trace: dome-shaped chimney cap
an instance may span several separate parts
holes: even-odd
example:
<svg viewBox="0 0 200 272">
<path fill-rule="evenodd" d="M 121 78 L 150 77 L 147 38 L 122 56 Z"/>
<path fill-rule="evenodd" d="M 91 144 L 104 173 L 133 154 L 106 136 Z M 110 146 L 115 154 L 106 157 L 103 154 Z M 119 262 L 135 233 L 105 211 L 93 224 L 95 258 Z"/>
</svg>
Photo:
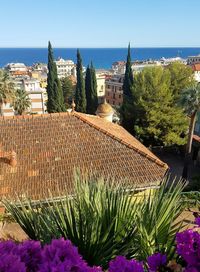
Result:
<svg viewBox="0 0 200 272">
<path fill-rule="evenodd" d="M 114 113 L 114 111 L 111 105 L 109 104 L 105 101 L 104 103 L 99 104 L 98 108 L 97 109 L 96 114 L 101 114 L 99 113 L 105 114 Z"/>
<path fill-rule="evenodd" d="M 104 103 L 99 104 L 98 109 L 97 107 L 96 115 L 97 115 L 102 118 L 103 118 L 108 121 L 112 122 L 112 118 L 114 113 L 114 110 L 111 105 L 106 102 L 106 100 L 104 100 Z"/>
</svg>

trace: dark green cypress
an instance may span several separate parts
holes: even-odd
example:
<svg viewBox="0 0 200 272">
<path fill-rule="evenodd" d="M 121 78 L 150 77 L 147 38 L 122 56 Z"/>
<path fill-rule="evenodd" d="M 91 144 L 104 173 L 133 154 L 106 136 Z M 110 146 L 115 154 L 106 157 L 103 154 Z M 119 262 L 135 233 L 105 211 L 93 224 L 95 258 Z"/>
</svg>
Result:
<svg viewBox="0 0 200 272">
<path fill-rule="evenodd" d="M 88 66 L 86 71 L 85 84 L 86 95 L 87 103 L 87 113 L 89 114 L 93 114 L 95 115 L 98 105 L 97 87 L 96 74 L 95 70 L 92 63 L 91 62 L 91 67 Z"/>
<path fill-rule="evenodd" d="M 125 96 L 132 97 L 133 83 L 133 72 L 131 66 L 131 55 L 130 48 L 130 44 L 129 42 L 128 49 L 127 59 L 126 66 L 125 75 L 123 85 L 123 95 Z"/>
<path fill-rule="evenodd" d="M 65 107 L 63 94 L 60 82 L 58 78 L 56 65 L 54 61 L 53 50 L 50 42 L 49 41 L 48 48 L 48 67 L 47 86 L 47 93 L 48 97 L 47 106 L 47 110 L 49 113 L 60 112 L 64 111 L 67 109 Z"/>
<path fill-rule="evenodd" d="M 133 88 L 134 83 L 133 76 L 133 72 L 131 66 L 131 59 L 130 44 L 129 42 L 127 58 L 125 75 L 123 85 L 123 102 L 122 106 L 120 110 L 121 116 L 121 120 L 123 127 L 133 134 L 134 132 L 134 117 L 133 115 L 134 111 L 134 107 Z"/>
<path fill-rule="evenodd" d="M 82 59 L 79 50 L 77 50 L 77 64 L 76 68 L 77 76 L 77 81 L 75 93 L 75 97 L 76 111 L 86 113 L 86 98 L 85 89 L 85 85 L 83 77 Z"/>
</svg>

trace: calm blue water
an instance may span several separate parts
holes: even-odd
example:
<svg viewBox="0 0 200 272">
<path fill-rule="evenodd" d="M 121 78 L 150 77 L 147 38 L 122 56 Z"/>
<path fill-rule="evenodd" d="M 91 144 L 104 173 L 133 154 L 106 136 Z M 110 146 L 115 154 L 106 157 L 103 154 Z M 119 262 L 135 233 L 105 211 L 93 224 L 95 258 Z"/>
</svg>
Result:
<svg viewBox="0 0 200 272">
<path fill-rule="evenodd" d="M 96 68 L 110 68 L 113 62 L 120 60 L 126 60 L 127 48 L 81 48 L 80 51 L 82 56 L 83 62 L 85 66 L 92 60 Z M 0 67 L 4 66 L 10 62 L 22 62 L 27 65 L 31 65 L 37 62 L 42 62 L 47 63 L 47 48 L 0 48 Z M 198 48 L 132 48 L 132 60 L 157 59 L 163 57 L 167 58 L 180 56 L 178 57 L 186 58 L 190 55 L 195 55 L 200 54 L 200 47 Z M 65 59 L 71 59 L 76 62 L 76 48 L 54 48 L 54 54 L 55 58 L 61 57 Z"/>
</svg>

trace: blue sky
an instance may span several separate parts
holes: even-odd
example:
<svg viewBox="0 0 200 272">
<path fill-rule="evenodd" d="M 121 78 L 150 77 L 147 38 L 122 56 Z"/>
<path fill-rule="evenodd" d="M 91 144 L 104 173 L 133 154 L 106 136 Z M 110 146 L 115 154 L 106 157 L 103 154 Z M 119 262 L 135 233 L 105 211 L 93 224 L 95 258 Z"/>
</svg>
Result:
<svg viewBox="0 0 200 272">
<path fill-rule="evenodd" d="M 0 7 L 0 47 L 46 47 L 49 39 L 55 47 L 126 47 L 130 40 L 132 47 L 189 46 L 200 47 L 200 0 L 2 0 Z"/>
</svg>

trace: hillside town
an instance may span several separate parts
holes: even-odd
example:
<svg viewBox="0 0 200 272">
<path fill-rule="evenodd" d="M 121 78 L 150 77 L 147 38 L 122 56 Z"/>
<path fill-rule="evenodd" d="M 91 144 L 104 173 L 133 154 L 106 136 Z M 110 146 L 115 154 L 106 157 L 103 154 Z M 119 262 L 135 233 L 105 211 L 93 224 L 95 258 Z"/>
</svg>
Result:
<svg viewBox="0 0 200 272">
<path fill-rule="evenodd" d="M 198 33 L 200 2 L 195 0 L 167 1 L 152 0 L 124 1 L 109 0 L 91 1 L 10 0 L 1 2 L 0 75 L 0 272 L 200 272 L 200 42 Z"/>
</svg>

